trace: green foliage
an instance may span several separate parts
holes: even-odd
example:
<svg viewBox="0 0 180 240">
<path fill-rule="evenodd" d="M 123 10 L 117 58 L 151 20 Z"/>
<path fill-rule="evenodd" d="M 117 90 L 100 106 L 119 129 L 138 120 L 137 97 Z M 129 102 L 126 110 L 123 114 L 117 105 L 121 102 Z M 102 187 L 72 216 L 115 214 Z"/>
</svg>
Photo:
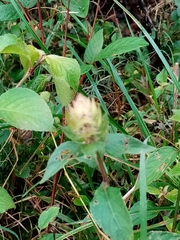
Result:
<svg viewBox="0 0 180 240">
<path fill-rule="evenodd" d="M 144 21 L 143 25 L 118 0 L 106 1 L 99 6 L 93 2 L 80 0 L 63 1 L 9 0 L 0 2 L 1 17 L 0 56 L 0 183 L 0 201 L 1 225 L 0 239 L 40 239 L 44 240 L 65 239 L 104 239 L 108 240 L 131 239 L 178 239 L 180 231 L 179 224 L 180 179 L 179 142 L 180 103 L 178 95 L 180 91 L 178 66 L 180 49 L 180 44 L 178 36 L 180 23 L 180 1 L 171 2 L 171 17 L 168 2 L 157 9 L 157 5 L 148 6 L 149 15 L 143 4 L 139 4 Z M 126 14 L 119 17 L 121 10 Z M 125 3 L 131 8 L 133 4 Z M 134 21 L 129 23 L 129 17 Z M 134 26 L 138 26 L 138 32 Z M 147 30 L 142 26 L 147 26 Z"/>
<path fill-rule="evenodd" d="M 0 96 L 0 117 L 4 119 L 7 123 L 20 129 L 28 130 L 43 131 L 52 131 L 53 129 L 53 118 L 49 108 L 45 101 L 37 94 L 31 90 L 24 88 L 13 88 L 15 89 L 11 89 L 4 93 Z"/>
<path fill-rule="evenodd" d="M 45 229 L 48 225 L 49 223 L 53 221 L 58 214 L 59 211 L 59 207 L 51 206 L 53 207 L 51 207 L 47 210 L 42 212 L 38 220 L 38 228 L 41 230 Z"/>
<path fill-rule="evenodd" d="M 0 16 L 0 21 L 7 21 L 12 20 L 10 21 L 18 19 L 19 17 L 17 13 L 12 4 L 7 4 L 5 5 L 0 5 L 0 10 L 2 14 Z"/>
<path fill-rule="evenodd" d="M 90 63 L 88 64 L 92 64 L 97 58 L 97 57 L 101 51 L 103 46 L 104 39 L 103 38 L 103 29 L 100 30 L 94 34 L 90 41 L 89 42 L 86 49 L 84 54 L 84 58 L 85 62 Z"/>
<path fill-rule="evenodd" d="M 179 234 L 166 232 L 160 231 L 152 231 L 148 234 L 148 238 L 155 240 L 161 239 L 162 240 L 166 240 L 170 239 L 173 240 L 177 239 L 175 240 L 179 239 Z"/>
<path fill-rule="evenodd" d="M 107 234 L 114 240 L 118 240 L 120 236 L 122 240 L 128 239 L 129 240 L 133 239 L 133 236 L 132 225 L 130 217 L 119 190 L 118 188 L 106 187 L 100 186 L 96 191 L 93 198 L 91 203 L 90 204 L 90 210 L 94 219 L 98 224 L 104 231 Z"/>
<path fill-rule="evenodd" d="M 8 210 L 12 208 L 15 208 L 15 206 L 14 202 L 12 198 L 9 194 L 4 188 L 0 187 L 0 213 L 3 213 Z"/>
<path fill-rule="evenodd" d="M 57 94 L 63 106 L 65 106 L 71 101 L 73 97 L 75 92 L 77 91 L 79 81 L 80 73 L 80 68 L 77 61 L 74 59 L 62 57 L 55 55 L 47 55 L 45 59 L 48 65 L 50 71 L 53 77 L 53 80 L 55 84 L 56 88 Z"/>
<path fill-rule="evenodd" d="M 78 5 L 76 0 L 72 0 L 71 2 L 70 0 L 70 10 L 71 12 L 79 17 L 84 18 L 87 16 L 89 8 L 89 5 L 90 1 L 88 0 L 85 1 L 81 0 L 78 1 Z M 68 0 L 64 0 L 62 1 L 65 6 L 68 7 Z"/>
</svg>

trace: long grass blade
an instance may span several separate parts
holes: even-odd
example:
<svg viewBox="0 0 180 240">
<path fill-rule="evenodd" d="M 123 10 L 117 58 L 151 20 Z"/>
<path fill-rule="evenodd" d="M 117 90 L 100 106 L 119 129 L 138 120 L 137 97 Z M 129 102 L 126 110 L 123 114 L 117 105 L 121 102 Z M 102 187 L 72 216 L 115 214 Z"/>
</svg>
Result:
<svg viewBox="0 0 180 240">
<path fill-rule="evenodd" d="M 146 30 L 138 20 L 118 1 L 116 0 L 112 0 L 129 16 L 130 16 L 133 21 L 134 21 L 144 34 L 156 52 L 164 65 L 170 76 L 172 80 L 176 86 L 178 90 L 179 94 L 180 92 L 180 85 L 175 76 L 172 69 L 171 68 L 169 64 L 166 59 L 162 53 L 162 52 L 152 38 Z"/>
</svg>

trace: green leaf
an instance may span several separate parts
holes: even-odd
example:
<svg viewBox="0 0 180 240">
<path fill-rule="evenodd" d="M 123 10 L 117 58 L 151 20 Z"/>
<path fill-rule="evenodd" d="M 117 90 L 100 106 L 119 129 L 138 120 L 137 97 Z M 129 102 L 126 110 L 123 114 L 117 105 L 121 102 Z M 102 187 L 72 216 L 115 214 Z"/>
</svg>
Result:
<svg viewBox="0 0 180 240">
<path fill-rule="evenodd" d="M 23 66 L 25 72 L 27 71 L 29 67 L 32 67 L 35 62 L 36 61 L 37 61 L 40 56 L 41 51 L 30 45 L 26 45 L 26 43 L 21 39 L 16 37 L 18 36 L 11 34 L 6 34 L 2 36 L 0 36 L 0 53 L 5 53 L 16 54 L 20 55 L 20 60 Z"/>
<path fill-rule="evenodd" d="M 67 141 L 68 142 L 65 142 L 55 149 L 55 150 L 50 157 L 49 161 L 48 161 L 45 173 L 40 183 L 44 183 L 46 181 L 55 174 L 67 164 L 71 161 L 70 160 L 76 159 L 76 156 L 78 156 L 80 152 L 80 150 L 81 144 L 79 143 Z"/>
<path fill-rule="evenodd" d="M 146 166 L 147 180 L 147 184 L 148 186 L 151 182 L 155 181 L 160 178 L 169 166 L 174 162 L 177 157 L 178 153 L 176 149 L 172 147 L 166 146 L 164 146 L 149 155 L 149 156 L 146 160 Z M 137 189 L 139 186 L 139 180 L 136 187 Z"/>
<path fill-rule="evenodd" d="M 170 201 L 174 203 L 176 203 L 178 194 L 178 190 L 177 189 L 173 189 L 173 190 L 169 192 L 166 194 L 165 193 L 165 198 Z"/>
<path fill-rule="evenodd" d="M 101 51 L 103 46 L 104 39 L 103 38 L 103 29 L 100 30 L 96 33 L 95 33 L 89 42 L 86 48 L 84 56 L 84 60 L 88 63 L 90 64 L 94 62 L 96 58 Z"/>
<path fill-rule="evenodd" d="M 20 54 L 20 59 L 21 63 L 23 66 L 25 73 L 28 69 L 28 68 L 32 67 L 36 61 L 40 58 L 40 55 L 44 52 L 40 50 L 39 50 L 33 46 L 31 45 L 27 45 L 26 48 L 28 52 L 27 54 L 17 53 Z"/>
<path fill-rule="evenodd" d="M 37 0 L 20 0 L 21 3 L 24 8 L 30 8 L 34 7 L 37 3 Z"/>
<path fill-rule="evenodd" d="M 13 34 L 6 34 L 2 36 L 0 36 L 0 52 L 3 53 L 8 53 L 25 55 L 25 56 L 29 55 L 29 51 L 28 51 L 26 43 L 15 35 Z"/>
<path fill-rule="evenodd" d="M 56 88 L 57 94 L 63 106 L 69 104 L 73 97 L 75 91 L 76 92 L 79 84 L 79 80 L 81 72 L 80 67 L 78 63 L 75 59 L 68 58 L 55 55 L 47 55 L 45 59 L 48 65 L 50 71 L 53 77 L 53 80 L 55 84 Z"/>
<path fill-rule="evenodd" d="M 39 74 L 28 83 L 28 87 L 36 92 L 40 92 L 43 91 L 44 88 L 46 83 L 50 81 L 50 77 L 49 75 Z"/>
<path fill-rule="evenodd" d="M 180 110 L 176 109 L 174 109 L 172 110 L 174 114 L 170 119 L 176 121 L 180 122 Z"/>
<path fill-rule="evenodd" d="M 85 18 L 87 16 L 89 8 L 89 0 L 78 0 L 78 3 L 77 0 L 71 0 L 70 3 L 70 11 L 74 13 L 73 14 L 77 15 L 78 17 Z M 63 4 L 68 8 L 68 0 L 62 0 Z"/>
<path fill-rule="evenodd" d="M 81 202 L 80 198 L 75 198 L 73 201 L 74 205 L 79 206 L 83 206 L 82 202 Z M 87 196 L 83 195 L 80 195 L 81 198 L 85 204 L 85 205 L 89 205 L 89 198 L 88 200 Z"/>
<path fill-rule="evenodd" d="M 170 170 L 169 174 L 173 176 L 180 176 L 180 162 L 179 162 Z"/>
<path fill-rule="evenodd" d="M 105 149 L 107 154 L 113 157 L 120 158 L 124 154 L 135 154 L 146 153 L 151 152 L 156 150 L 156 148 L 146 144 L 135 138 L 125 134 L 108 134 L 106 138 L 105 145 Z"/>
<path fill-rule="evenodd" d="M 116 40 L 103 49 L 96 58 L 96 60 L 100 60 L 106 58 L 114 57 L 114 56 L 129 52 L 135 50 L 139 49 L 140 47 L 144 47 L 148 45 L 148 44 L 143 38 L 137 37 L 126 37 L 124 38 L 123 38 Z"/>
<path fill-rule="evenodd" d="M 166 69 L 163 69 L 158 75 L 157 73 L 156 79 L 157 83 L 162 86 L 166 85 L 167 83 L 167 75 L 168 77 Z"/>
<path fill-rule="evenodd" d="M 80 66 L 81 71 L 81 75 L 84 74 L 85 74 L 91 70 L 93 66 L 94 65 L 89 65 L 82 63 Z"/>
<path fill-rule="evenodd" d="M 53 129 L 53 123 L 54 121 L 50 110 L 48 106 L 44 100 L 36 93 L 33 91 L 29 89 L 23 88 L 13 88 L 15 89 L 11 89 L 4 93 L 0 96 L 0 118 L 3 118 L 6 122 L 15 127 L 21 129 L 25 130 L 46 131 L 52 131 Z"/>
<path fill-rule="evenodd" d="M 157 240 L 180 240 L 180 235 L 176 233 L 172 233 L 163 231 L 152 231 L 148 233 L 148 239 Z"/>
<path fill-rule="evenodd" d="M 136 202 L 131 208 L 129 212 L 132 220 L 133 226 L 140 224 L 141 221 L 140 216 L 140 201 L 138 202 Z M 152 211 L 152 212 L 150 211 L 151 209 L 155 209 L 156 207 L 155 203 L 149 200 L 147 202 L 147 210 L 148 210 L 147 213 L 147 220 L 153 219 L 154 218 L 158 215 L 158 211 Z"/>
<path fill-rule="evenodd" d="M 0 17 L 0 21 L 4 21 L 15 20 L 19 18 L 19 16 L 16 11 L 12 4 L 7 4 L 3 5 L 0 5 L 0 13 L 1 11 Z"/>
<path fill-rule="evenodd" d="M 9 194 L 4 188 L 0 187 L 0 213 L 3 213 L 8 210 L 12 208 L 15 208 L 15 205 L 12 198 Z"/>
<path fill-rule="evenodd" d="M 88 165 L 93 168 L 97 168 L 97 151 L 102 157 L 104 154 L 104 142 L 94 142 L 96 143 L 83 144 L 82 143 L 81 150 L 82 155 L 77 157 L 76 159 L 77 161 L 86 163 Z"/>
<path fill-rule="evenodd" d="M 49 223 L 53 221 L 58 214 L 59 212 L 59 207 L 51 206 L 53 207 L 51 207 L 47 210 L 43 211 L 40 215 L 40 216 L 38 220 L 38 228 L 41 230 L 45 229 L 47 227 Z"/>
<path fill-rule="evenodd" d="M 105 189 L 103 186 L 100 186 L 95 192 L 94 198 L 90 204 L 90 209 L 93 218 L 99 226 L 108 235 L 109 235 L 112 240 L 129 240 L 133 239 L 133 232 L 131 220 L 128 212 L 123 200 L 119 189 L 107 186 Z"/>
<path fill-rule="evenodd" d="M 29 177 L 30 176 L 30 172 L 31 172 L 29 164 L 27 164 L 27 162 L 24 164 L 19 165 L 21 166 L 16 166 L 15 171 L 16 176 L 20 178 L 23 178 L 24 179 Z"/>
</svg>

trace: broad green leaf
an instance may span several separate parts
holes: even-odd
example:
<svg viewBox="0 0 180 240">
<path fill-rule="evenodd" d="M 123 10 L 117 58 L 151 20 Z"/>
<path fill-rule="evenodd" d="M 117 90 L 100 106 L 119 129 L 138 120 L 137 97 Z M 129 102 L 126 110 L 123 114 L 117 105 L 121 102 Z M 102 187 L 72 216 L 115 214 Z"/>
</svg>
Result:
<svg viewBox="0 0 180 240">
<path fill-rule="evenodd" d="M 4 188 L 0 187 L 0 213 L 3 213 L 8 210 L 12 208 L 15 208 L 15 205 L 12 198 L 9 194 Z"/>
<path fill-rule="evenodd" d="M 148 233 L 148 240 L 152 240 L 150 239 L 155 240 L 180 240 L 180 235 L 176 233 L 169 232 L 163 231 L 152 231 Z"/>
<path fill-rule="evenodd" d="M 38 228 L 41 230 L 45 229 L 47 227 L 49 223 L 53 221 L 58 214 L 59 212 L 59 207 L 51 206 L 53 207 L 51 207 L 47 210 L 43 211 L 40 215 L 40 216 L 38 220 Z"/>
<path fill-rule="evenodd" d="M 105 189 L 103 186 L 100 186 L 95 192 L 94 198 L 90 204 L 90 210 L 92 214 L 92 216 L 95 221 L 112 240 L 132 240 L 133 238 L 133 232 L 131 220 L 128 212 L 123 200 L 119 189 L 107 186 Z"/>
<path fill-rule="evenodd" d="M 174 109 L 172 110 L 174 114 L 170 119 L 176 121 L 180 122 L 180 110 L 178 109 Z"/>
<path fill-rule="evenodd" d="M 135 50 L 139 49 L 140 47 L 144 47 L 148 45 L 148 44 L 143 38 L 137 37 L 126 37 L 124 38 L 123 38 L 116 40 L 108 45 L 108 46 L 103 49 L 96 58 L 96 60 L 100 60 L 106 58 L 114 57 L 114 56 L 129 52 Z"/>
<path fill-rule="evenodd" d="M 70 86 L 67 82 L 67 81 L 59 77 L 53 77 L 53 81 L 54 81 L 56 87 L 56 91 L 60 101 L 62 105 L 62 106 L 66 106 L 70 103 L 73 98 L 74 94 L 74 91 L 71 90 Z"/>
<path fill-rule="evenodd" d="M 37 60 L 39 59 L 41 54 L 43 54 L 43 51 L 39 50 L 33 46 L 31 45 L 27 45 L 26 48 L 28 51 L 28 55 L 26 55 L 19 53 L 20 55 L 20 59 L 21 63 L 23 66 L 25 73 L 28 69 L 28 68 L 32 67 Z"/>
<path fill-rule="evenodd" d="M 146 160 L 146 166 L 147 180 L 147 184 L 148 186 L 151 182 L 155 181 L 160 178 L 169 166 L 174 162 L 177 157 L 178 153 L 176 149 L 172 147 L 166 146 L 164 146 L 149 155 L 149 156 Z M 136 186 L 137 189 L 139 186 L 139 181 Z"/>
<path fill-rule="evenodd" d="M 76 156 L 78 156 L 80 152 L 81 143 L 72 142 L 66 141 L 68 142 L 65 142 L 55 149 L 55 150 L 50 157 L 49 161 L 48 161 L 45 173 L 40 183 L 44 183 L 46 181 L 55 174 L 67 164 L 71 161 L 70 160 L 76 159 Z"/>
<path fill-rule="evenodd" d="M 174 203 L 176 203 L 178 194 L 178 190 L 177 189 L 173 189 L 173 190 L 169 192 L 166 194 L 165 193 L 165 198 L 170 201 Z"/>
<path fill-rule="evenodd" d="M 105 149 L 107 154 L 113 157 L 120 158 L 121 158 L 123 154 L 135 154 L 146 153 L 150 152 L 155 151 L 156 148 L 146 144 L 135 138 L 125 134 L 108 134 L 106 138 L 105 145 Z"/>
<path fill-rule="evenodd" d="M 147 192 L 153 195 L 158 195 L 162 192 L 161 189 L 153 186 L 148 185 L 150 186 L 147 186 Z"/>
<path fill-rule="evenodd" d="M 18 36 L 11 34 L 6 34 L 2 36 L 0 36 L 0 53 L 5 53 L 16 54 L 20 56 L 20 59 L 23 66 L 25 72 L 27 71 L 29 67 L 32 67 L 36 60 L 39 58 L 40 54 L 41 51 L 30 45 L 26 45 L 26 43 L 21 39 L 16 37 Z"/>
<path fill-rule="evenodd" d="M 0 5 L 0 19 L 1 23 L 2 21 L 6 21 L 15 20 L 19 18 L 19 16 L 12 4 L 3 4 L 5 5 Z"/>
<path fill-rule="evenodd" d="M 84 18 L 87 16 L 89 8 L 89 0 L 78 0 L 78 3 L 77 0 L 71 0 L 70 3 L 70 10 L 71 12 L 79 17 Z M 68 0 L 62 0 L 63 4 L 67 7 L 68 7 Z"/>
<path fill-rule="evenodd" d="M 158 75 L 157 73 L 156 79 L 157 83 L 162 86 L 166 85 L 167 83 L 167 75 L 168 77 L 166 69 L 163 69 Z"/>
<path fill-rule="evenodd" d="M 129 212 L 131 217 L 133 226 L 140 224 L 141 221 L 140 216 L 140 202 L 136 202 L 131 208 Z M 151 209 L 155 209 L 156 206 L 155 203 L 149 200 L 147 202 L 147 210 L 150 210 L 148 211 L 147 212 L 147 220 L 148 220 L 152 219 L 158 215 L 158 211 L 150 211 Z"/>
<path fill-rule="evenodd" d="M 24 8 L 30 8 L 34 7 L 37 3 L 37 0 L 20 0 L 21 3 Z"/>
<path fill-rule="evenodd" d="M 47 55 L 45 59 L 48 65 L 50 73 L 52 74 L 54 83 L 55 83 L 57 94 L 63 106 L 69 104 L 73 97 L 75 91 L 76 92 L 79 84 L 79 80 L 81 72 L 80 67 L 78 63 L 75 59 L 63 57 L 55 55 Z"/>
<path fill-rule="evenodd" d="M 180 176 L 180 162 L 179 162 L 170 170 L 169 174 L 173 176 Z"/>
<path fill-rule="evenodd" d="M 85 62 L 90 63 L 88 64 L 92 64 L 95 60 L 98 55 L 101 51 L 103 46 L 104 39 L 103 38 L 103 29 L 100 30 L 94 34 L 90 41 L 89 42 L 87 46 L 85 51 L 84 58 Z"/>
<path fill-rule="evenodd" d="M 19 54 L 19 55 L 21 54 L 26 56 L 29 55 L 29 51 L 28 51 L 26 43 L 15 35 L 13 34 L 7 34 L 0 36 L 0 53 L 6 53 Z"/>
<path fill-rule="evenodd" d="M 50 110 L 47 104 L 38 94 L 33 91 L 29 89 L 23 88 L 13 88 L 15 89 L 11 89 L 4 93 L 0 96 L 0 118 L 4 119 L 6 122 L 15 127 L 21 129 L 25 130 L 46 131 L 52 131 L 53 129 L 53 123 L 54 121 Z"/>
</svg>

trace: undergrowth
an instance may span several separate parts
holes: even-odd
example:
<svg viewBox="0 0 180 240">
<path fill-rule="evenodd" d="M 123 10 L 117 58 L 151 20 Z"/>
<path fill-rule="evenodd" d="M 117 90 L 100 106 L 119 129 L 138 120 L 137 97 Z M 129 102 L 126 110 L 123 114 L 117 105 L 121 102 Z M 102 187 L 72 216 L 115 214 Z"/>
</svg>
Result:
<svg viewBox="0 0 180 240">
<path fill-rule="evenodd" d="M 11 0 L 0 2 L 0 34 L 0 177 L 0 239 L 40 239 L 44 240 L 77 239 L 87 240 L 106 239 L 118 240 L 137 239 L 180 239 L 179 210 L 180 191 L 179 134 L 180 123 L 179 96 L 180 92 L 179 75 L 180 48 L 179 35 L 180 20 L 179 16 L 180 5 L 179 1 L 139 1 L 113 1 L 66 0 L 58 1 L 22 0 L 18 1 Z"/>
</svg>

